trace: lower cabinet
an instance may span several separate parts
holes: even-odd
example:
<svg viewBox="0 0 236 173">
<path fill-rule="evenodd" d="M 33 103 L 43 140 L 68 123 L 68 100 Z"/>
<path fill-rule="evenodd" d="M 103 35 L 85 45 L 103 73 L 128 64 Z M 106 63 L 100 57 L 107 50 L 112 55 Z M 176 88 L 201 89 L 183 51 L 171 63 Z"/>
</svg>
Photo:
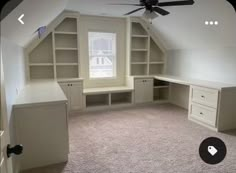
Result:
<svg viewBox="0 0 236 173">
<path fill-rule="evenodd" d="M 83 108 L 83 85 L 82 81 L 80 82 L 75 82 L 69 83 L 59 82 L 59 86 L 60 85 L 68 100 L 68 106 L 69 110 L 79 110 Z"/>
<path fill-rule="evenodd" d="M 143 103 L 152 102 L 153 100 L 153 79 L 135 79 L 134 83 L 135 93 L 135 103 Z"/>
<path fill-rule="evenodd" d="M 13 109 L 14 118 L 14 122 L 16 137 L 16 143 L 23 145 L 24 149 L 22 154 L 19 158 L 19 162 L 20 170 L 25 170 L 33 168 L 41 167 L 53 164 L 62 163 L 68 161 L 69 147 L 68 122 L 67 115 L 67 107 L 66 102 L 53 102 L 49 102 L 32 105 L 27 105 L 22 107 L 18 107 Z"/>
</svg>

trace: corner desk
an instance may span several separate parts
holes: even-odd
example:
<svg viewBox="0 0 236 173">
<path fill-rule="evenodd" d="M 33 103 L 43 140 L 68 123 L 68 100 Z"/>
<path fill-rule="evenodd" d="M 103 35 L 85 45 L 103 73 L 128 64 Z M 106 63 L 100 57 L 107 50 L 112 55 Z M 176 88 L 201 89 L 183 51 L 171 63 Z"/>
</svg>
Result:
<svg viewBox="0 0 236 173">
<path fill-rule="evenodd" d="M 232 129 L 236 129 L 236 84 L 228 84 L 216 82 L 207 81 L 194 79 L 179 77 L 167 75 L 158 75 L 153 77 L 155 79 L 172 83 L 182 85 L 189 87 L 188 110 L 188 119 L 216 131 L 223 131 Z M 171 93 L 174 94 L 176 93 Z"/>
</svg>

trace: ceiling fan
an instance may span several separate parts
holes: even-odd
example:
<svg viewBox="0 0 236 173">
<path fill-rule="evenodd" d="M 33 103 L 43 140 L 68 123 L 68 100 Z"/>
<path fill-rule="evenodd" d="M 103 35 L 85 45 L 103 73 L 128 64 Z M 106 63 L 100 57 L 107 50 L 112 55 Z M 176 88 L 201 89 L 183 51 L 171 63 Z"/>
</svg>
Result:
<svg viewBox="0 0 236 173">
<path fill-rule="evenodd" d="M 177 6 L 188 5 L 192 5 L 194 4 L 194 0 L 185 0 L 179 1 L 163 2 L 159 2 L 159 0 L 140 0 L 140 3 L 138 4 L 111 4 L 114 5 L 127 5 L 136 6 L 140 6 L 140 8 L 136 9 L 125 14 L 123 15 L 129 15 L 136 12 L 141 10 L 146 9 L 146 11 L 151 12 L 149 13 L 155 12 L 160 14 L 164 16 L 169 14 L 169 12 L 159 7 L 172 6 Z"/>
</svg>

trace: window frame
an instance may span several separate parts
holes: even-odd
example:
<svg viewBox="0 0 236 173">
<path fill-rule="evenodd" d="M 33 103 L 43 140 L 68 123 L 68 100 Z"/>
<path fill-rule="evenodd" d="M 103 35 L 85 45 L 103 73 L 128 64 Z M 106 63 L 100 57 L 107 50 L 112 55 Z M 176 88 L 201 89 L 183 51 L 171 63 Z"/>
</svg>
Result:
<svg viewBox="0 0 236 173">
<path fill-rule="evenodd" d="M 88 44 L 88 52 L 87 50 L 88 56 L 88 76 L 89 80 L 114 80 L 118 78 L 118 71 L 117 73 L 118 66 L 117 62 L 119 61 L 117 61 L 118 55 L 118 39 L 117 35 L 118 35 L 117 33 L 113 31 L 101 30 L 88 30 L 87 34 Z M 90 32 L 98 33 L 102 33 L 115 34 L 115 44 L 116 42 L 115 49 L 115 58 L 113 60 L 113 74 L 116 74 L 111 77 L 91 77 L 90 74 L 90 55 L 89 51 L 90 53 L 89 44 L 89 33 L 92 33 Z"/>
</svg>

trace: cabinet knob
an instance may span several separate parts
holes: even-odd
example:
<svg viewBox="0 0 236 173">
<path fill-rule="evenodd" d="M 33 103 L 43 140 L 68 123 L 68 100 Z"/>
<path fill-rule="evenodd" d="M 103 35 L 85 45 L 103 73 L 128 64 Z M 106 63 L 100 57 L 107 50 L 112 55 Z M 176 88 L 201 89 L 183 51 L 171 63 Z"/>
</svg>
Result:
<svg viewBox="0 0 236 173">
<path fill-rule="evenodd" d="M 9 144 L 7 147 L 7 155 L 8 159 L 11 155 L 12 154 L 18 155 L 22 154 L 23 150 L 23 146 L 21 145 L 17 145 L 13 147 L 9 147 L 11 146 Z"/>
<path fill-rule="evenodd" d="M 200 97 L 205 98 L 205 96 L 203 95 Z"/>
<path fill-rule="evenodd" d="M 200 112 L 201 115 L 204 115 L 202 114 L 204 113 Z"/>
</svg>

